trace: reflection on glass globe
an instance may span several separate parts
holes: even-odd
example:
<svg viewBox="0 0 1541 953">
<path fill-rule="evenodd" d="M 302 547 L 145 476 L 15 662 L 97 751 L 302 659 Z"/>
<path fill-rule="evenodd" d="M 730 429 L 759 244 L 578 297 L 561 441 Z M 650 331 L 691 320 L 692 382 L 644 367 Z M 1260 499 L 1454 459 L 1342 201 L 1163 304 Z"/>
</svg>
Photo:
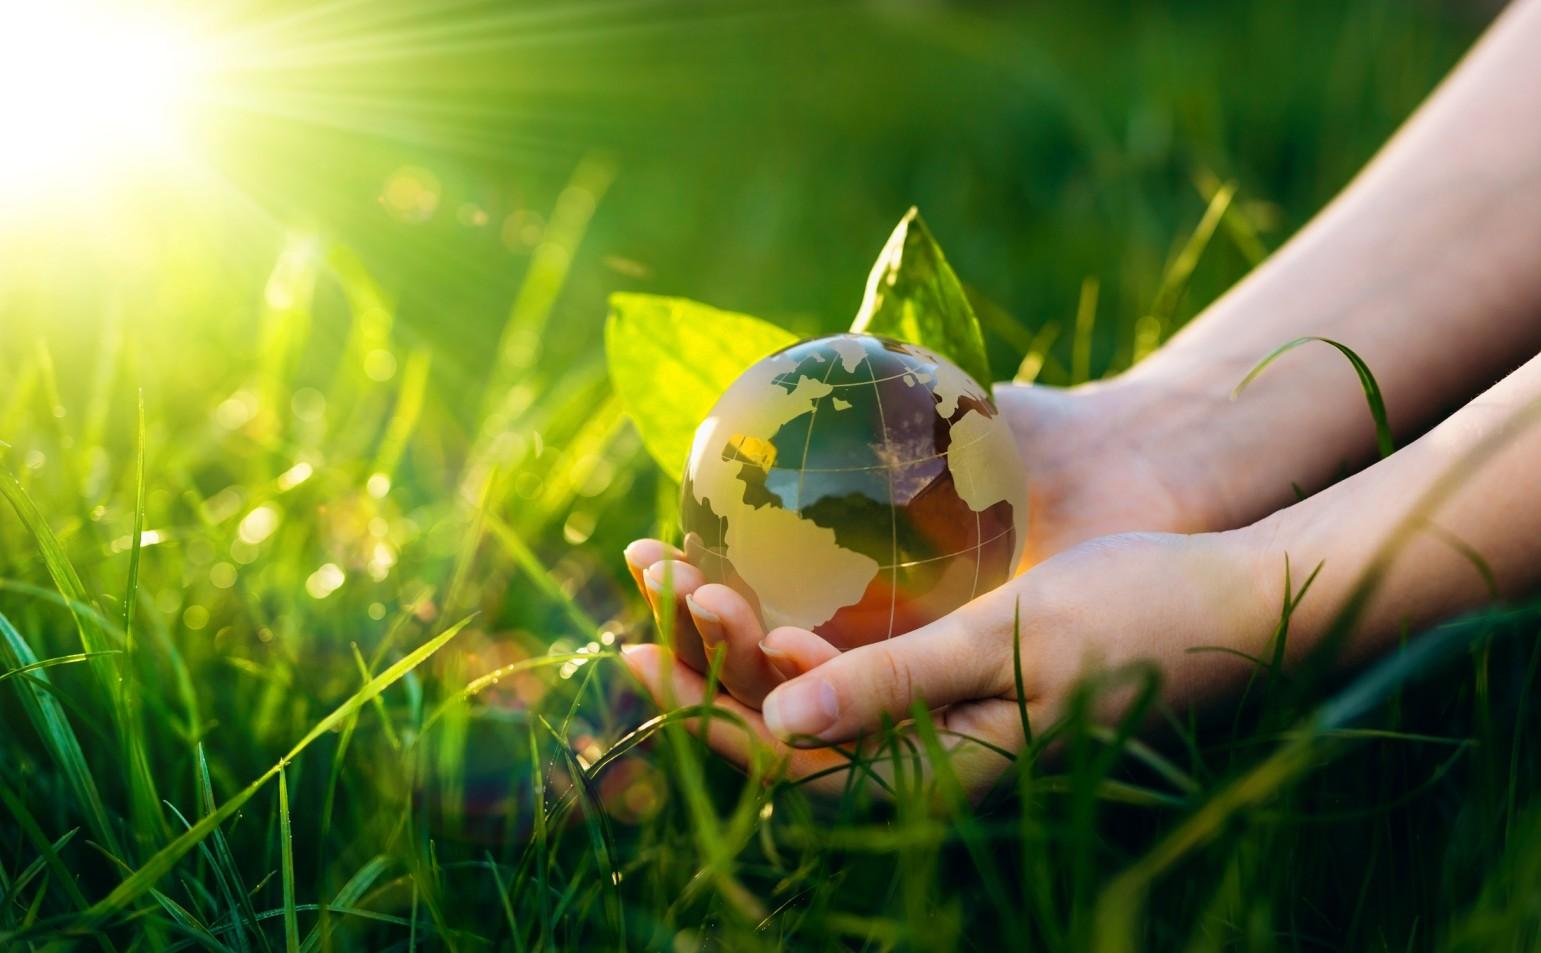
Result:
<svg viewBox="0 0 1541 953">
<path fill-rule="evenodd" d="M 866 335 L 844 334 L 799 343 L 758 362 L 729 388 L 696 433 L 683 481 L 681 516 L 687 557 L 710 581 L 729 585 L 748 599 L 768 628 L 787 624 L 812 629 L 842 649 L 886 638 L 926 624 L 1009 579 L 1023 547 L 1027 518 L 1026 479 L 1012 436 L 986 391 L 958 367 L 922 347 Z"/>
</svg>

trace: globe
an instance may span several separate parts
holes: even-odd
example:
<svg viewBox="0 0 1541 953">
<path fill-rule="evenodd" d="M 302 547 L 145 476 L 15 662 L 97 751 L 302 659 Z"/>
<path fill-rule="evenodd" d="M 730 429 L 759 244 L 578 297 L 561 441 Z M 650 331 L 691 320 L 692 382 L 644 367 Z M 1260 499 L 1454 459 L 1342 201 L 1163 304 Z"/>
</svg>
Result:
<svg viewBox="0 0 1541 953">
<path fill-rule="evenodd" d="M 1024 469 L 1011 433 L 986 390 L 955 365 L 924 347 L 864 334 L 843 334 L 801 342 L 757 362 L 729 387 L 696 432 L 682 483 L 681 520 L 687 560 L 710 581 L 726 584 L 744 596 L 769 628 L 788 624 L 812 630 L 842 649 L 898 635 L 928 623 L 1008 580 L 1022 552 L 1028 515 Z"/>
</svg>

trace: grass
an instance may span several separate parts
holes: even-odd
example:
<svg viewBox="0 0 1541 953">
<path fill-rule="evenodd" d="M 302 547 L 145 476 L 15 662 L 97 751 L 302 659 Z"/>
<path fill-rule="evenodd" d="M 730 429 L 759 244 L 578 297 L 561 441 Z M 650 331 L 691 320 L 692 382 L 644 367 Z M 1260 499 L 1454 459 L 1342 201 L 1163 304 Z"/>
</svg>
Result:
<svg viewBox="0 0 1541 953">
<path fill-rule="evenodd" d="M 711 758 L 681 712 L 655 712 L 615 662 L 616 644 L 653 635 L 618 553 L 628 538 L 672 528 L 674 495 L 619 412 L 597 343 L 610 291 L 677 293 L 776 319 L 800 333 L 844 327 L 861 299 L 861 278 L 899 212 L 917 202 L 977 304 L 993 369 L 1059 385 L 1116 371 L 1152 348 L 1320 207 L 1449 66 L 1482 24 L 1442 6 L 1368 3 L 998 11 L 739 4 L 719 18 L 661 5 L 652 27 L 625 8 L 479 21 L 473 4 L 435 25 L 404 4 L 374 26 L 334 13 L 309 21 L 317 48 L 346 30 L 468 29 L 482 44 L 309 73 L 323 109 L 388 101 L 416 125 L 369 130 L 254 120 L 222 138 L 221 167 L 266 210 L 256 221 L 227 204 L 169 200 L 113 242 L 64 241 L 59 224 L 0 241 L 26 268 L 0 277 L 0 949 L 142 950 L 953 949 L 1523 949 L 1541 946 L 1536 606 L 1499 606 L 1406 639 L 1404 649 L 1354 674 L 1279 666 L 1290 615 L 1315 567 L 1282 570 L 1279 635 L 1238 707 L 1199 715 L 1155 710 L 1161 731 L 1131 734 L 1156 704 L 1154 673 L 1131 669 L 1085 685 L 1064 724 L 1028 726 L 1034 743 L 982 804 L 968 804 L 947 771 L 922 784 L 903 745 L 884 749 L 891 805 L 857 785 L 822 801 L 754 766 L 746 778 Z M 434 195 L 438 210 L 422 222 L 379 200 L 403 174 Z M 1088 720 L 1097 694 L 1134 685 L 1141 702 L 1121 726 Z M 400 76 L 434 76 L 432 104 Z M 942 740 L 919 712 L 921 748 Z"/>
</svg>

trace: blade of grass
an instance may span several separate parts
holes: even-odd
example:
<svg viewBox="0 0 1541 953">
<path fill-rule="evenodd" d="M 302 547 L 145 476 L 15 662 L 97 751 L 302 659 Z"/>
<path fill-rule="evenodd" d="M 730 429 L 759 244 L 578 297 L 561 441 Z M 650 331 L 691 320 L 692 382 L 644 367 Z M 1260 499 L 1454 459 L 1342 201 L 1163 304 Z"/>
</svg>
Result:
<svg viewBox="0 0 1541 953">
<path fill-rule="evenodd" d="M 1225 217 L 1236 191 L 1236 183 L 1224 183 L 1209 196 L 1204 214 L 1163 273 L 1160 284 L 1148 310 L 1135 322 L 1131 359 L 1138 362 L 1158 347 L 1177 314 L 1192 277 L 1211 242 L 1216 228 Z"/>
<path fill-rule="evenodd" d="M 136 691 L 140 681 L 134 677 L 134 618 L 138 592 L 146 508 L 146 432 L 144 396 L 141 389 L 137 396 L 135 486 L 135 500 L 129 566 L 124 598 L 122 623 L 124 647 L 120 668 L 118 713 L 119 739 L 129 765 L 131 806 L 136 842 L 143 848 L 156 837 L 163 839 L 170 834 L 165 818 L 159 809 L 160 801 L 146 750 Z"/>
<path fill-rule="evenodd" d="M 23 869 L 13 883 L 0 876 L 0 887 L 4 892 L 4 896 L 0 896 L 0 902 L 18 894 L 40 873 L 46 868 L 48 861 L 46 856 L 41 855 Z M 78 827 L 68 831 L 51 845 L 54 853 L 59 853 L 74 837 L 79 831 Z"/>
<path fill-rule="evenodd" d="M 1137 921 L 1146 893 L 1154 879 L 1195 849 L 1215 837 L 1230 817 L 1250 806 L 1278 796 L 1281 789 L 1323 759 L 1322 732 L 1341 727 L 1361 715 L 1402 684 L 1462 650 L 1491 627 L 1491 612 L 1475 618 L 1451 623 L 1409 644 L 1400 652 L 1380 662 L 1308 716 L 1273 754 L 1215 793 L 1204 805 L 1164 837 L 1155 847 L 1111 881 L 1097 901 L 1096 934 L 1092 948 L 1100 953 L 1119 953 L 1136 949 Z"/>
<path fill-rule="evenodd" d="M 354 714 L 344 721 L 330 762 L 328 777 L 322 803 L 319 821 L 319 831 L 316 841 L 319 845 L 327 843 L 330 834 L 336 793 L 341 780 L 347 752 L 358 723 L 358 715 Z M 329 904 L 323 901 L 319 905 L 318 921 L 307 936 L 306 943 L 307 947 L 318 934 L 330 939 Z M 327 888 L 329 868 L 327 855 L 323 850 L 318 857 L 316 881 L 322 891 Z"/>
<path fill-rule="evenodd" d="M 84 661 L 92 657 L 94 653 L 77 653 L 71 655 L 56 657 L 35 662 L 2 672 L 0 672 L 0 683 L 11 677 L 47 668 Z M 119 653 L 116 649 L 103 654 L 115 655 Z"/>
<path fill-rule="evenodd" d="M 545 804 L 546 798 L 546 787 L 542 766 L 539 738 L 533 719 L 527 725 L 532 774 L 533 810 L 533 836 L 531 845 L 534 851 L 537 865 L 537 881 L 536 888 L 540 901 L 541 932 L 536 949 L 549 949 L 554 935 L 553 918 L 550 894 L 550 855 L 549 834 Z"/>
<path fill-rule="evenodd" d="M 200 848 L 209 851 L 209 860 L 226 892 L 238 947 L 243 950 L 247 947 L 245 933 L 241 925 L 242 917 L 251 928 L 263 950 L 269 949 L 266 935 L 258 928 L 255 918 L 255 909 L 250 899 L 252 892 L 245 887 L 243 878 L 222 827 L 216 825 L 210 833 L 207 844 L 200 844 Z M 194 748 L 199 813 L 206 816 L 215 810 L 216 803 L 204 745 L 200 741 Z"/>
<path fill-rule="evenodd" d="M 464 485 L 474 486 L 484 470 L 497 468 L 501 462 L 493 456 L 497 437 L 511 430 L 522 409 L 517 384 L 539 353 L 540 340 L 562 288 L 566 285 L 573 257 L 586 231 L 596 206 L 616 175 L 615 164 L 601 156 L 588 156 L 577 165 L 568 184 L 558 196 L 547 227 L 533 255 L 501 333 L 493 366 L 486 376 L 481 423 L 468 458 Z"/>
<path fill-rule="evenodd" d="M 148 894 L 163 909 L 182 930 L 190 934 L 206 948 L 218 951 L 225 951 L 230 948 L 218 941 L 211 930 L 191 911 L 160 891 L 153 889 Z M 133 867 L 124 860 L 109 853 L 100 845 L 88 841 L 88 844 L 104 856 L 125 875 L 132 873 Z M 165 946 L 165 940 L 163 936 L 157 941 L 161 946 Z"/>
<path fill-rule="evenodd" d="M 179 860 L 245 804 L 286 764 L 293 760 L 316 740 L 343 722 L 347 717 L 429 658 L 463 630 L 472 618 L 468 616 L 406 655 L 348 698 L 328 715 L 315 724 L 277 763 L 174 840 L 85 912 L 77 926 L 83 929 L 92 929 L 125 909 L 169 872 Z"/>
<path fill-rule="evenodd" d="M 1025 684 L 1022 662 L 1020 600 L 1017 600 L 1014 609 L 1013 632 L 1013 674 L 1017 707 L 1024 740 L 1024 752 L 1032 751 L 1033 739 L 1032 730 L 1026 701 Z"/>
<path fill-rule="evenodd" d="M 346 912 L 347 908 L 355 907 L 387 867 L 389 862 L 384 855 L 377 855 L 355 872 L 337 893 L 331 902 L 324 905 L 319 912 L 324 914 L 328 911 Z M 313 953 L 317 946 L 327 942 L 330 928 L 322 918 L 317 922 L 300 946 L 301 953 Z"/>
<path fill-rule="evenodd" d="M 382 697 L 377 695 L 372 701 L 372 706 L 379 716 L 386 739 L 393 749 L 400 751 L 402 744 L 394 728 Z M 357 643 L 352 641 L 351 646 L 356 665 L 365 684 L 370 680 L 372 674 L 362 655 Z"/>
<path fill-rule="evenodd" d="M 52 684 L 45 670 L 31 671 L 18 681 L 21 686 L 19 693 L 25 712 L 73 793 L 76 805 L 84 812 L 88 827 L 96 838 L 116 853 L 119 842 L 91 770 L 87 763 L 78 739 L 61 705 L 52 692 Z M 39 661 L 26 641 L 4 615 L 0 613 L 0 656 L 14 669 L 37 665 Z M 40 691 L 33 681 L 49 687 L 47 691 Z"/>
<path fill-rule="evenodd" d="M 1088 381 L 1091 375 L 1091 351 L 1099 294 L 1099 282 L 1095 277 L 1087 276 L 1082 283 L 1075 316 L 1071 366 L 1072 382 L 1078 384 Z"/>
<path fill-rule="evenodd" d="M 287 779 L 285 770 L 280 766 L 278 777 L 278 793 L 281 853 L 285 946 L 288 953 L 298 953 L 299 943 L 297 916 L 295 906 L 295 879 L 291 822 Z"/>
<path fill-rule="evenodd" d="M 1036 382 L 1052 359 L 1048 351 L 1060 334 L 1061 328 L 1058 323 L 1046 323 L 1033 335 L 1013 377 L 1013 382 L 1019 384 L 1031 384 Z"/>
<path fill-rule="evenodd" d="M 402 379 L 394 411 L 376 453 L 370 472 L 392 478 L 418 421 L 425 401 L 431 363 L 430 354 L 419 348 L 408 355 L 402 374 Z"/>
<path fill-rule="evenodd" d="M 1332 339 L 1316 336 L 1305 336 L 1284 343 L 1262 358 L 1244 377 L 1232 392 L 1232 400 L 1236 399 L 1265 369 L 1281 356 L 1307 343 L 1317 342 L 1329 345 L 1339 351 L 1351 364 L 1360 382 L 1375 426 L 1378 450 L 1382 458 L 1389 456 L 1395 449 L 1393 434 L 1389 425 L 1385 405 L 1379 386 L 1365 361 L 1349 347 Z"/>
<path fill-rule="evenodd" d="M 26 805 L 7 785 L 0 783 L 0 800 L 11 814 L 22 832 L 38 851 L 56 880 L 62 884 L 72 903 L 78 908 L 84 910 L 88 908 L 89 902 L 80 889 L 73 874 L 65 865 Z M 111 951 L 116 949 L 108 937 L 94 930 L 88 930 L 104 950 Z"/>
<path fill-rule="evenodd" d="M 1005 889 L 1007 880 L 990 850 L 977 818 L 971 810 L 961 783 L 951 764 L 952 753 L 944 748 L 930 712 L 922 702 L 916 701 L 912 709 L 913 729 L 920 740 L 930 764 L 934 782 L 933 786 L 946 807 L 946 815 L 953 825 L 980 875 L 979 879 L 1007 935 L 1021 937 L 1023 932 L 1016 907 L 1009 899 Z"/>
<path fill-rule="evenodd" d="M 133 623 L 138 591 L 145 518 L 145 497 L 146 491 L 145 462 L 146 429 L 144 396 L 142 390 L 138 393 L 137 410 L 137 448 L 135 474 L 135 500 L 128 575 L 123 605 L 123 618 L 122 623 L 125 651 L 130 657 L 124 661 L 131 664 L 133 647 Z M 125 683 L 131 683 L 133 679 L 125 679 Z"/>
<path fill-rule="evenodd" d="M 485 517 L 486 525 L 525 576 L 541 594 L 560 608 L 584 638 L 593 638 L 599 629 L 598 623 L 570 596 L 552 579 L 550 571 L 541 561 L 516 530 L 490 510 Z"/>
<path fill-rule="evenodd" d="M 82 648 L 89 653 L 102 654 L 112 648 L 95 613 L 82 610 L 81 606 L 93 606 L 79 575 L 60 542 L 31 498 L 10 471 L 0 470 L 0 494 L 13 508 L 36 543 L 50 576 L 65 599 L 81 639 Z M 104 697 L 115 699 L 119 696 L 115 666 L 103 659 L 92 663 L 91 667 L 98 678 Z"/>
<path fill-rule="evenodd" d="M 66 409 L 61 397 L 55 365 L 47 341 L 41 336 L 35 340 L 36 363 L 40 371 L 43 398 L 47 401 L 46 419 L 51 427 L 54 438 L 61 448 L 73 448 L 77 443 L 66 426 Z M 66 483 L 73 491 L 71 498 L 77 507 L 81 523 L 93 535 L 100 532 L 98 525 L 90 519 L 90 502 L 85 491 L 86 484 L 79 467 L 76 452 L 66 452 L 58 455 Z"/>
<path fill-rule="evenodd" d="M 212 875 L 214 885 L 223 901 L 216 900 L 205 884 L 199 883 L 203 895 L 209 902 L 210 909 L 217 909 L 223 906 L 238 951 L 248 950 L 246 931 L 247 926 L 255 927 L 255 912 L 250 906 L 246 891 L 240 888 L 237 872 L 230 870 L 205 840 L 196 847 Z M 192 829 L 192 823 L 173 805 L 168 802 L 167 807 L 185 829 Z M 125 876 L 133 874 L 133 868 L 129 867 L 125 872 Z M 194 904 L 198 903 L 198 895 L 193 895 Z M 198 802 L 203 803 L 201 794 Z"/>
<path fill-rule="evenodd" d="M 579 798 L 596 866 L 602 875 L 600 886 L 613 935 L 618 938 L 626 936 L 616 866 L 617 852 L 613 833 L 608 822 L 608 817 L 592 784 L 591 779 L 569 744 L 543 716 L 537 714 L 537 719 L 549 735 L 553 738 L 567 768 L 570 779 Z"/>
<path fill-rule="evenodd" d="M 518 927 L 509 896 L 508 890 L 499 871 L 499 866 L 488 851 L 485 855 L 487 866 L 493 877 L 501 908 L 504 914 L 505 918 L 516 953 L 525 953 L 525 945 L 522 931 Z"/>
</svg>

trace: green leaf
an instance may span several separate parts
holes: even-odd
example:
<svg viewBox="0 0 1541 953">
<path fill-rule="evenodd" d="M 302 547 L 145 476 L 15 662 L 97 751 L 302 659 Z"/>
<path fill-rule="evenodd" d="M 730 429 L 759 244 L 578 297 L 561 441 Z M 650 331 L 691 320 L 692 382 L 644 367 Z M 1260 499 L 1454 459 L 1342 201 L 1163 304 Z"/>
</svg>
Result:
<svg viewBox="0 0 1541 953">
<path fill-rule="evenodd" d="M 917 344 L 947 356 L 982 385 L 990 385 L 991 376 L 980 325 L 957 277 L 917 211 L 913 206 L 900 221 L 871 271 L 863 301 L 851 328 L 852 332 L 875 334 Z"/>
<path fill-rule="evenodd" d="M 605 338 L 610 376 L 615 390 L 641 435 L 645 448 L 666 472 L 677 479 L 682 473 L 696 429 L 728 386 L 755 362 L 798 341 L 793 334 L 775 325 L 747 315 L 728 312 L 685 299 L 641 294 L 612 294 Z"/>
</svg>

